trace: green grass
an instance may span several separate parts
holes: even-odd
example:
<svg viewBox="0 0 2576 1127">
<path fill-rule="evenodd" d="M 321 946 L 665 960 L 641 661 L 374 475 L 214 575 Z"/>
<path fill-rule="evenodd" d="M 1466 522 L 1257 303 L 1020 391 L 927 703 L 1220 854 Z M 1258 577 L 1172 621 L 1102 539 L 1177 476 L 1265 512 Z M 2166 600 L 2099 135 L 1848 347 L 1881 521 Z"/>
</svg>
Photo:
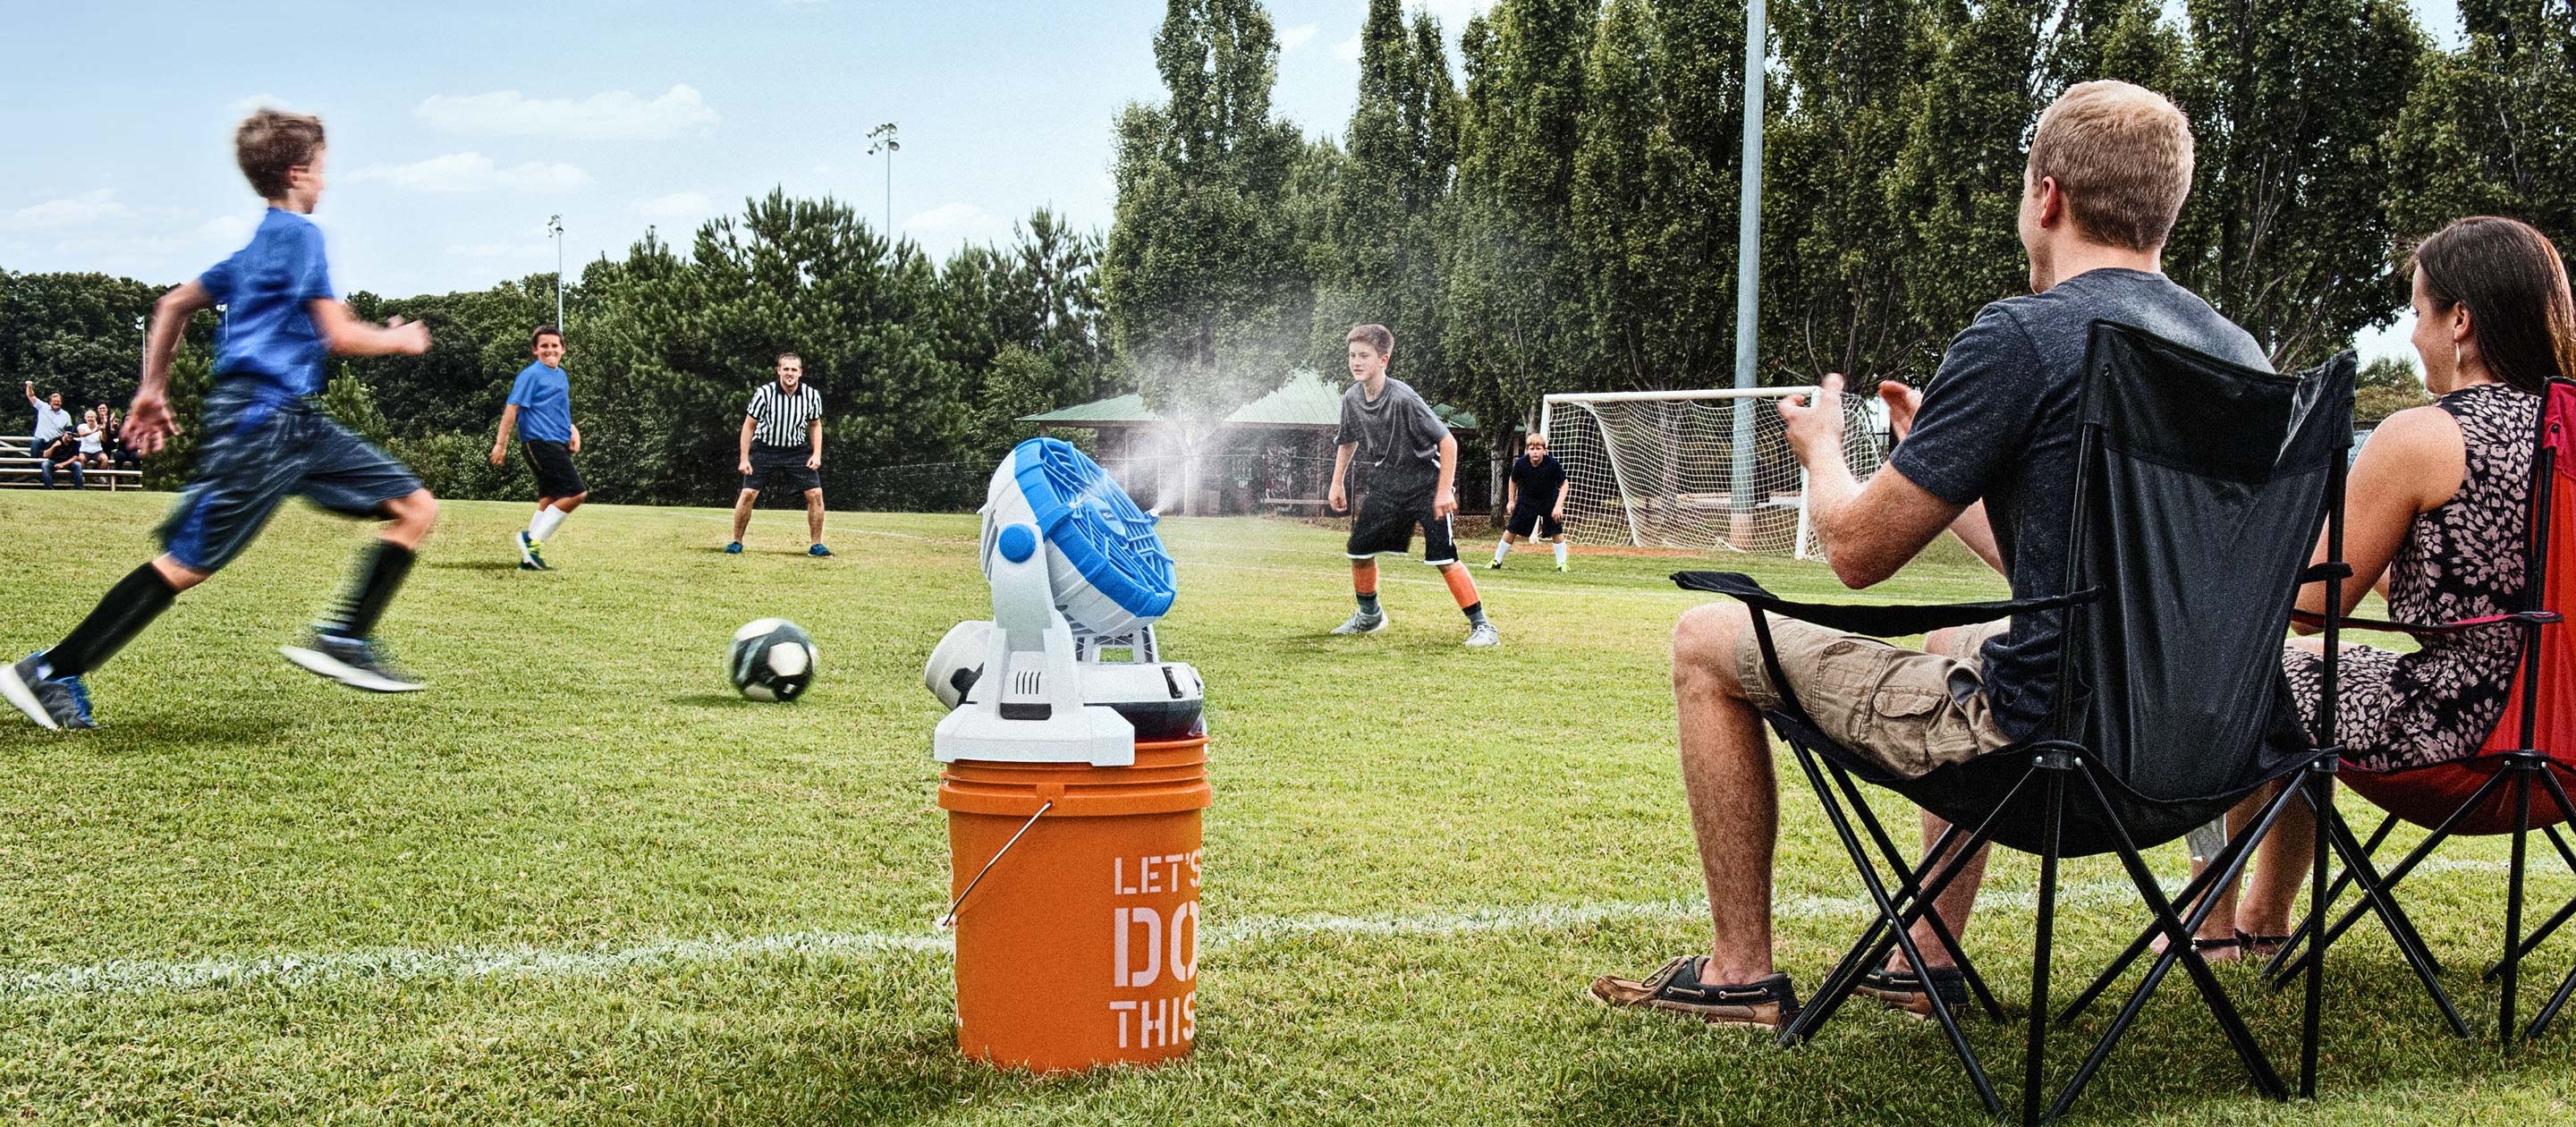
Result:
<svg viewBox="0 0 2576 1127">
<path fill-rule="evenodd" d="M 1588 556 L 1560 577 L 1534 552 L 1481 580 L 1506 646 L 1474 653 L 1437 578 L 1415 563 L 1388 568 L 1389 633 L 1328 639 L 1349 602 L 1336 532 L 1261 520 L 1166 522 L 1184 589 L 1163 641 L 1206 675 L 1215 743 L 1197 1057 L 1176 1067 L 1040 1080 L 970 1065 L 953 1052 L 948 958 L 934 943 L 948 867 L 919 663 L 951 622 L 987 613 L 970 516 L 836 516 L 833 560 L 803 558 L 794 514 L 762 513 L 747 555 L 721 555 L 721 513 L 591 506 L 550 545 L 554 574 L 512 571 L 518 505 L 452 503 L 382 633 L 432 690 L 398 699 L 357 696 L 288 667 L 273 652 L 327 598 L 362 531 L 301 509 L 284 513 L 249 553 L 92 678 L 104 729 L 71 736 L 0 726 L 0 1119 L 31 1122 L 1971 1123 L 1983 1120 L 1935 1030 L 1856 1004 L 1816 1045 L 1784 1053 L 1749 1034 L 1593 1007 L 1579 996 L 1593 974 L 1642 971 L 1707 939 L 1676 773 L 1665 637 L 1690 598 L 1661 579 L 1686 561 Z M 2177 977 L 2077 1108 L 2082 1122 L 2120 1123 L 2565 1122 L 2576 1095 L 2576 1026 L 2515 1059 L 2445 1036 L 2383 938 L 2359 930 L 2329 974 L 2326 1099 L 2315 1105 L 2260 1102 Z M 164 496 L 0 493 L 0 588 L 11 655 L 50 642 L 150 548 Z M 1788 790 L 1780 868 L 1780 961 L 1811 987 L 1857 926 L 1854 880 L 1802 786 Z M 2410 899 L 2469 1014 L 2492 1022 L 2495 994 L 2474 976 L 2500 939 L 2501 876 L 2475 864 L 2425 874 Z M 737 701 L 718 669 L 731 627 L 773 613 L 808 625 L 823 647 L 824 677 L 795 707 Z M 2138 919 L 2106 861 L 2070 862 L 2060 982 L 2099 965 Z M 2031 862 L 2001 856 L 1972 945 L 2013 1005 L 2028 978 Z M 2265 1042 L 2292 1068 L 2297 1002 L 2221 968 Z M 1888 599 L 1992 595 L 1999 585 L 1962 558 L 1942 557 L 1892 585 Z M 2004 1077 L 2018 1075 L 2019 1027 L 1978 1025 L 1971 1035 Z M 1813 564 L 1753 562 L 1777 590 L 1833 592 Z M 2534 855 L 2536 913 L 2576 892 L 2543 851 Z M 2536 962 L 2527 1013 L 2576 948 L 2563 941 Z M 2450 858 L 2496 863 L 2501 841 L 2467 841 Z M 2051 1064 L 2063 1076 L 2090 1039 L 2066 1036 Z M 2178 846 L 2153 859 L 2179 878 Z"/>
</svg>

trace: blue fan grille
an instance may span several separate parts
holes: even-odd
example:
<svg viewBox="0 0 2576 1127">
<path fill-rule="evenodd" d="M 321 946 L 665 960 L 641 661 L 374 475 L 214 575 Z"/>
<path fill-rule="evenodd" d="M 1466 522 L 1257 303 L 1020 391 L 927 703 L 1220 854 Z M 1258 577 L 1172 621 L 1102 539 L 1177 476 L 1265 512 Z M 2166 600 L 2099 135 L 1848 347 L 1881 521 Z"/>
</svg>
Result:
<svg viewBox="0 0 2576 1127">
<path fill-rule="evenodd" d="M 1046 538 L 1090 584 L 1130 614 L 1143 618 L 1158 618 L 1168 610 L 1177 593 L 1173 563 L 1154 530 L 1155 518 L 1139 509 L 1111 477 L 1082 451 L 1059 439 L 1040 437 L 1024 441 L 1014 451 L 1014 476 Z"/>
</svg>

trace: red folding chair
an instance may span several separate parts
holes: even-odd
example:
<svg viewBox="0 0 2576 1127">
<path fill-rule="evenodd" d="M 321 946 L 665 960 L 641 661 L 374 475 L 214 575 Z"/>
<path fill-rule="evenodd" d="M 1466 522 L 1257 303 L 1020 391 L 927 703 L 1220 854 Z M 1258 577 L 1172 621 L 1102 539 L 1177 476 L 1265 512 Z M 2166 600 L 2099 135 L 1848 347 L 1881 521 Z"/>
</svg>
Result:
<svg viewBox="0 0 2576 1127">
<path fill-rule="evenodd" d="M 2444 841 L 2455 835 L 2512 834 L 2503 956 L 2484 976 L 2502 983 L 2497 1030 L 2508 1049 L 2514 1044 L 2519 962 L 2576 914 L 2574 898 L 2527 937 L 2521 935 L 2527 837 L 2539 829 L 2574 874 L 2576 851 L 2559 827 L 2576 820 L 2568 790 L 2576 785 L 2576 637 L 2562 617 L 2576 607 L 2576 382 L 2552 380 L 2538 420 L 2524 610 L 2432 626 L 2346 619 L 2346 625 L 2426 636 L 2478 629 L 2519 629 L 2523 653 L 2506 707 L 2477 756 L 2452 762 L 2386 771 L 2369 771 L 2344 762 L 2339 772 L 2350 787 L 2388 814 L 2361 850 L 2364 862 L 2340 876 L 2323 903 L 2330 908 L 2343 888 L 2357 880 L 2392 908 L 2380 916 L 2401 947 L 2424 953 L 2423 941 L 2388 894 Z M 2400 820 L 2428 828 L 2431 834 L 2382 877 L 2369 871 L 2367 860 Z M 2321 914 L 2304 920 L 2268 969 L 2275 985 L 2285 984 L 2308 958 L 2297 950 Z M 2576 992 L 2576 968 L 2571 971 L 2521 1036 L 2536 1039 Z M 2470 1031 L 2436 981 L 2424 982 L 2455 1031 L 2466 1037 Z M 2328 947 L 2366 910 L 2356 904 L 2325 933 Z"/>
</svg>

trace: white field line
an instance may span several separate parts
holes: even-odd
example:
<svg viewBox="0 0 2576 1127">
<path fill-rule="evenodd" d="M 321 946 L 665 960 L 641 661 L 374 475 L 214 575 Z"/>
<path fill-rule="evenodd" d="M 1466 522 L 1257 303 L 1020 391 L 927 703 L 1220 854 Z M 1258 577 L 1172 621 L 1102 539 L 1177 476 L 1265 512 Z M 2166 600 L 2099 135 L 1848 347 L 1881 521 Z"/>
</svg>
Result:
<svg viewBox="0 0 2576 1127">
<path fill-rule="evenodd" d="M 925 932 L 800 932 L 766 936 L 666 940 L 619 948 L 546 948 L 527 946 L 373 949 L 186 961 L 129 960 L 0 971 L 0 998 L 238 989 L 257 986 L 303 988 L 345 981 L 471 980 L 509 976 L 570 977 L 744 961 L 774 955 L 851 959 L 896 954 L 948 954 L 954 947 L 948 934 Z M 1698 920 L 1707 915 L 1704 898 L 1525 906 L 1402 915 L 1245 917 L 1210 928 L 1209 942 L 1219 949 L 1306 938 L 1451 937 L 1503 932 L 1558 931 L 1618 922 Z M 1865 898 L 1800 896 L 1778 902 L 1774 912 L 1784 919 L 1855 919 L 1870 909 Z M 2135 891 L 2123 881 L 2092 880 L 2061 885 L 2061 905 L 2076 908 L 2131 905 Z M 2035 890 L 1989 889 L 1980 902 L 1981 911 L 2026 914 L 2035 908 Z M 2499 867 L 2492 863 L 2466 862 L 2455 867 Z"/>
</svg>

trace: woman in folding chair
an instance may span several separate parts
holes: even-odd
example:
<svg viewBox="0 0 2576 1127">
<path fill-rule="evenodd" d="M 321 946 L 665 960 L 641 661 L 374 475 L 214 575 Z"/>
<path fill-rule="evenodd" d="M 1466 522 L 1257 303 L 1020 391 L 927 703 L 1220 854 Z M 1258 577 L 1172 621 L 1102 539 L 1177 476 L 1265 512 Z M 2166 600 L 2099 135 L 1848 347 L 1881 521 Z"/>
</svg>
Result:
<svg viewBox="0 0 2576 1127">
<path fill-rule="evenodd" d="M 2522 621 L 2535 562 L 2530 551 L 2540 416 L 2552 379 L 2576 378 L 2576 313 L 2560 254 L 2538 230 L 2510 218 L 2476 217 L 2454 223 L 2422 242 L 2413 254 L 2414 345 L 2436 404 L 2395 414 L 2374 432 L 2353 466 L 2348 495 L 2346 557 L 2360 581 L 2344 588 L 2347 612 L 2372 585 L 2384 595 L 2394 622 L 2418 625 L 2419 650 L 2405 654 L 2349 643 L 2343 649 L 2335 715 L 2349 782 L 2365 796 L 2430 828 L 2444 824 L 2495 771 L 2419 769 L 2468 763 L 2488 752 L 2530 746 L 2508 708 L 2533 622 Z M 2309 810 L 2293 805 L 2262 847 L 2244 900 L 2214 913 L 2197 942 L 2203 949 L 2241 947 L 2245 957 L 2271 957 L 2288 941 L 2314 829 Z M 2314 637 L 2294 640 L 2284 661 L 2303 716 L 2313 725 L 2319 709 L 2322 647 Z M 2455 832 L 2510 833 L 2514 822 L 2499 800 L 2484 818 L 2465 818 Z M 2529 828 L 2548 826 L 2567 817 L 2544 788 L 2536 790 Z M 2326 609 L 2322 584 L 2303 590 L 2301 609 L 2314 614 Z M 2576 748 L 2556 753 L 2576 764 Z"/>
</svg>

